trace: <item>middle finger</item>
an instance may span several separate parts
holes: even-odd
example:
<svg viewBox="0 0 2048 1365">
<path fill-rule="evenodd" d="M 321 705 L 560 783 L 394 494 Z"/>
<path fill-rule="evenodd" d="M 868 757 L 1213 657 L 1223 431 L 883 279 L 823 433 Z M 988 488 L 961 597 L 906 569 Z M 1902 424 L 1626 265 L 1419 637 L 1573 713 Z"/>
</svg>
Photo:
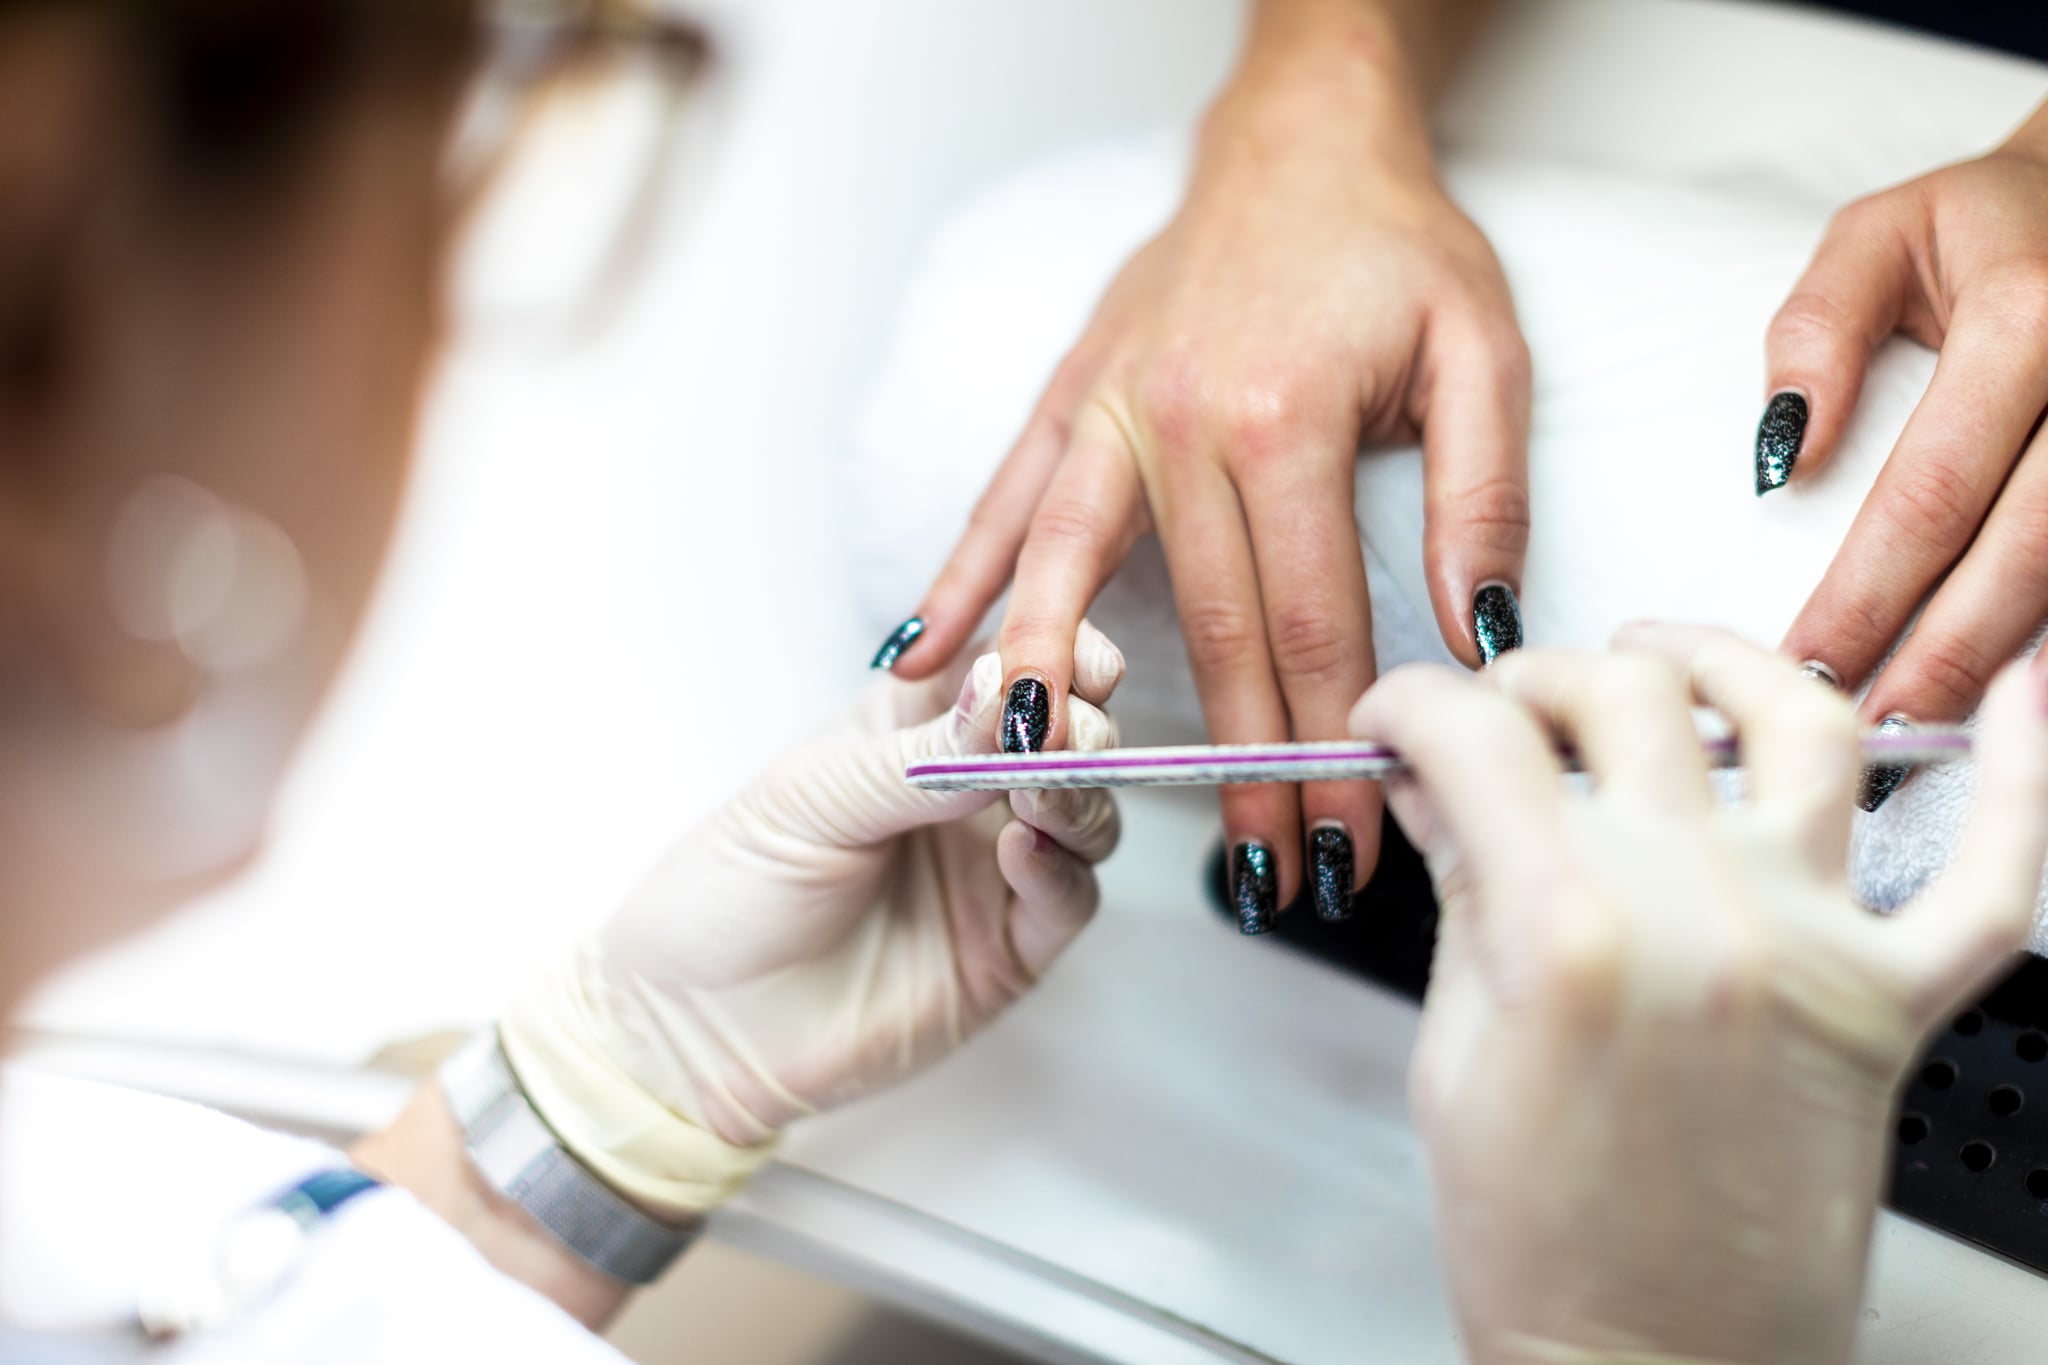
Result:
<svg viewBox="0 0 2048 1365">
<path fill-rule="evenodd" d="M 1267 639 L 1295 741 L 1343 739 L 1350 708 L 1370 684 L 1375 672 L 1369 595 L 1354 511 L 1353 461 L 1347 457 L 1356 440 L 1347 434 L 1338 438 L 1344 457 L 1328 459 L 1319 451 L 1283 452 L 1281 461 L 1256 468 L 1239 480 L 1267 625 Z M 1348 917 L 1351 895 L 1370 874 L 1377 859 L 1382 806 L 1378 786 L 1360 782 L 1305 783 L 1301 789 L 1302 818 L 1310 833 L 1310 854 L 1318 914 L 1329 920 Z"/>
<path fill-rule="evenodd" d="M 1207 459 L 1177 460 L 1159 476 L 1153 498 L 1186 648 L 1212 741 L 1220 743 L 1273 742 L 1288 736 L 1288 714 L 1266 644 L 1267 634 L 1250 538 L 1235 488 L 1219 464 Z M 1279 906 L 1290 901 L 1299 880 L 1300 821 L 1297 788 L 1283 783 L 1228 785 L 1219 794 L 1231 857 L 1231 893 L 1242 933 L 1268 932 Z"/>
</svg>

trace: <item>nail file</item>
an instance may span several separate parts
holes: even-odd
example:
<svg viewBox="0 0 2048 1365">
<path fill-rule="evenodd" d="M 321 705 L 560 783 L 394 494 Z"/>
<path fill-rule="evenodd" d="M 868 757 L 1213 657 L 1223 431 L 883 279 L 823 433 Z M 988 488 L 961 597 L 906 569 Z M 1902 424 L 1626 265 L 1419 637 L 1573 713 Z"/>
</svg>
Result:
<svg viewBox="0 0 2048 1365">
<path fill-rule="evenodd" d="M 969 755 L 912 762 L 905 769 L 907 784 L 925 791 L 1047 789 L 1380 779 L 1405 767 L 1398 753 L 1384 746 L 1352 741 L 1153 747 L 1079 752 L 1067 751 Z M 1901 733 L 1866 732 L 1860 745 L 1867 764 L 1888 767 L 1909 767 L 1966 760 L 1971 752 L 1971 734 L 1956 728 L 1927 726 Z M 1735 736 L 1703 737 L 1702 748 L 1711 766 L 1725 768 L 1742 766 Z M 1574 771 L 1578 766 L 1569 750 L 1560 753 Z"/>
</svg>

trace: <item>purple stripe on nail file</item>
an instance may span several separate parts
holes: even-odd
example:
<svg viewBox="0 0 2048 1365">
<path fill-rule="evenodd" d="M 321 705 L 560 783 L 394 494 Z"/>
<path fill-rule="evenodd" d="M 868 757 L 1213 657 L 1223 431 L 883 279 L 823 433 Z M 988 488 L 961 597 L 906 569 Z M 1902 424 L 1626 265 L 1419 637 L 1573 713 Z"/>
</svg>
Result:
<svg viewBox="0 0 2048 1365">
<path fill-rule="evenodd" d="M 1092 753 L 985 754 L 911 763 L 905 769 L 909 785 L 928 790 L 997 790 L 1169 785 L 1216 785 L 1245 782 L 1374 779 L 1403 767 L 1398 754 L 1384 746 L 1341 741 L 1299 744 L 1190 746 L 1096 751 Z M 1866 733 L 1861 746 L 1864 760 L 1898 766 L 1946 763 L 1969 757 L 1971 735 L 1955 728 L 1927 727 L 1908 733 Z M 1702 739 L 1703 752 L 1718 766 L 1737 766 L 1739 759 L 1736 739 L 1727 736 Z"/>
</svg>

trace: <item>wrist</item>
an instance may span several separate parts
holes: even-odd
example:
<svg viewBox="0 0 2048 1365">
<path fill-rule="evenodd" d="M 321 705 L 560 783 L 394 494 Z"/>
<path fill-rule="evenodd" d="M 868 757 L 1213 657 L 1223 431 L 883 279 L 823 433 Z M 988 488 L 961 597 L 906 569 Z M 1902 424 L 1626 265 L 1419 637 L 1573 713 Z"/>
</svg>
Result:
<svg viewBox="0 0 2048 1365">
<path fill-rule="evenodd" d="M 362 1170 L 403 1189 L 465 1237 L 494 1268 L 551 1299 L 585 1326 L 600 1327 L 621 1305 L 631 1287 L 601 1273 L 564 1246 L 530 1214 L 488 1186 L 467 1151 L 465 1135 L 437 1082 L 422 1085 L 399 1116 L 388 1127 L 364 1137 L 351 1149 L 350 1157 Z"/>
<path fill-rule="evenodd" d="M 1322 167 L 1347 166 L 1366 176 L 1435 184 L 1436 170 L 1423 100 L 1381 18 L 1367 17 L 1354 20 L 1342 40 L 1308 43 L 1277 39 L 1254 50 L 1205 112 L 1199 131 L 1199 152 L 1203 169 L 1269 167 L 1278 159 L 1308 155 Z"/>
</svg>

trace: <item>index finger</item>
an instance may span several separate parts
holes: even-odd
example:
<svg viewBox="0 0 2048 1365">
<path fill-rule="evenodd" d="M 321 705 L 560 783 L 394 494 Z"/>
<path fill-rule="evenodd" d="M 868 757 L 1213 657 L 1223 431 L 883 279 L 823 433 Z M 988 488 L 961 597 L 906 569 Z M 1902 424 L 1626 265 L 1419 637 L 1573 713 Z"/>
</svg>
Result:
<svg viewBox="0 0 2048 1365">
<path fill-rule="evenodd" d="M 1511 324 L 1436 319 L 1424 357 L 1429 368 L 1426 406 L 1419 422 L 1423 438 L 1425 568 L 1440 631 L 1455 655 L 1473 667 L 1490 661 L 1499 650 L 1520 644 L 1518 595 L 1530 529 L 1527 453 L 1531 368 L 1525 342 Z M 1480 593 L 1488 588 L 1496 591 L 1482 603 Z"/>
<path fill-rule="evenodd" d="M 1078 418 L 1067 452 L 1032 516 L 1030 530 L 1017 559 L 1015 580 L 998 640 L 1005 670 L 1006 709 L 1003 720 L 1003 748 L 1012 752 L 1035 752 L 1065 742 L 1065 703 L 1073 678 L 1076 644 L 1085 610 L 1130 549 L 1142 510 L 1142 492 L 1137 471 L 1121 431 L 1092 406 Z"/>
</svg>

